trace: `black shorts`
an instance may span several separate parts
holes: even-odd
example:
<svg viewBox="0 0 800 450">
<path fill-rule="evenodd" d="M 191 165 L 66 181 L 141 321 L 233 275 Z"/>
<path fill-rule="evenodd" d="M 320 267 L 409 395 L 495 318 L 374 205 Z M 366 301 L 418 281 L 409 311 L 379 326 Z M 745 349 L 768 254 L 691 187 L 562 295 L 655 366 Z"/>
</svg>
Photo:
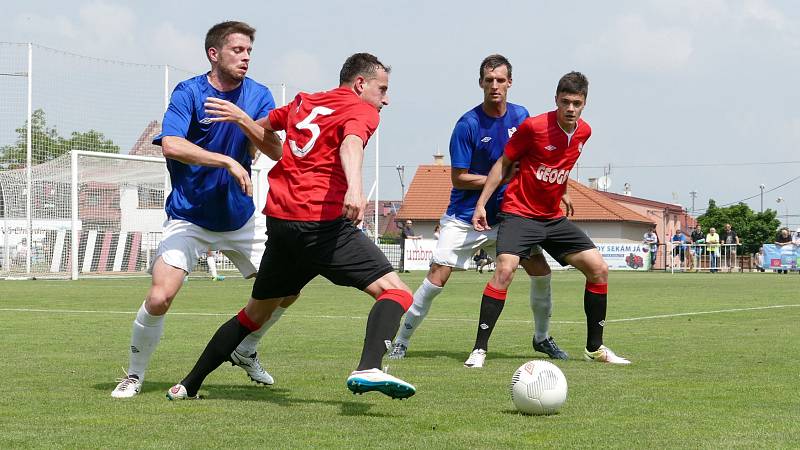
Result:
<svg viewBox="0 0 800 450">
<path fill-rule="evenodd" d="M 386 274 L 393 271 L 393 267 L 378 247 L 348 220 L 343 218 L 330 221 L 314 222 L 290 221 L 267 217 L 268 238 L 257 276 L 252 291 L 252 298 L 261 300 L 300 294 L 301 289 L 317 275 L 321 275 L 337 285 L 354 287 L 362 290 Z"/>
<path fill-rule="evenodd" d="M 506 213 L 501 213 L 497 216 L 500 220 L 497 238 L 497 254 L 513 254 L 526 259 L 530 254 L 531 248 L 535 245 L 539 245 L 549 254 L 563 266 L 569 265 L 564 259 L 567 255 L 596 248 L 596 246 L 586 234 L 572 222 L 565 217 L 549 220 L 545 219 L 541 220 L 524 217 Z"/>
</svg>

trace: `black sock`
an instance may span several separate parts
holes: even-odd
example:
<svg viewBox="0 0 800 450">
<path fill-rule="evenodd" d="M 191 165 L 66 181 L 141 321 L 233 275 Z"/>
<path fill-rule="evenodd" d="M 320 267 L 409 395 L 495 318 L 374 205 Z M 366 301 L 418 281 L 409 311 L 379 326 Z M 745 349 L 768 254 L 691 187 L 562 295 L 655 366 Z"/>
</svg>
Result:
<svg viewBox="0 0 800 450">
<path fill-rule="evenodd" d="M 503 309 L 507 292 L 506 290 L 500 290 L 493 287 L 487 283 L 482 299 L 481 304 L 479 322 L 474 348 L 472 349 L 479 349 L 488 350 L 488 342 L 497 321 Z"/>
<path fill-rule="evenodd" d="M 252 323 L 250 328 L 246 327 L 239 318 L 243 313 L 241 311 L 239 316 L 235 316 L 221 326 L 219 328 L 209 342 L 193 368 L 187 376 L 180 383 L 186 388 L 188 396 L 195 396 L 206 377 L 224 362 L 230 359 L 230 355 L 247 335 L 251 333 Z"/>
<path fill-rule="evenodd" d="M 410 293 L 400 290 L 385 290 L 374 304 L 369 314 L 361 358 L 357 370 L 365 370 L 375 368 L 381 369 L 381 361 L 388 348 L 390 347 L 399 327 L 401 318 L 410 305 L 413 299 Z"/>
<path fill-rule="evenodd" d="M 607 284 L 591 283 L 587 282 L 584 297 L 584 309 L 586 317 L 587 327 L 587 333 L 586 350 L 592 352 L 597 350 L 603 343 L 603 331 L 605 322 L 607 306 Z"/>
</svg>

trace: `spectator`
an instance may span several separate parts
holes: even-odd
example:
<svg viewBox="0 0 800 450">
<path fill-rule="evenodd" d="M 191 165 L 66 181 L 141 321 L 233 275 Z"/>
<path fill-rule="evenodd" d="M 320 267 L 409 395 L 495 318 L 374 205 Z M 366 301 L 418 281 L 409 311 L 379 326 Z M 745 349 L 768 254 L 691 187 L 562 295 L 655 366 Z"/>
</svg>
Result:
<svg viewBox="0 0 800 450">
<path fill-rule="evenodd" d="M 676 229 L 675 233 L 671 240 L 674 246 L 673 251 L 673 257 L 677 255 L 679 257 L 680 265 L 680 269 L 683 269 L 684 267 L 687 245 L 686 247 L 687 238 L 681 229 Z"/>
<path fill-rule="evenodd" d="M 649 246 L 650 260 L 650 271 L 654 268 L 656 261 L 657 252 L 659 243 L 659 239 L 656 230 L 656 226 L 651 226 L 650 230 L 644 234 L 643 241 L 644 244 Z"/>
<path fill-rule="evenodd" d="M 401 249 L 400 268 L 400 272 L 409 272 L 407 269 L 406 271 L 404 265 L 405 255 L 405 241 L 408 239 L 422 239 L 422 236 L 416 235 L 413 229 L 413 224 L 412 220 L 408 219 L 405 223 L 401 229 L 401 234 L 400 243 Z"/>
<path fill-rule="evenodd" d="M 775 240 L 775 245 L 782 248 L 788 246 L 794 246 L 792 239 L 789 229 L 786 227 L 784 227 L 779 230 Z M 777 273 L 788 274 L 788 269 L 784 268 L 783 264 L 777 269 Z"/>
<path fill-rule="evenodd" d="M 737 247 L 740 243 L 739 238 L 734 230 L 732 230 L 731 224 L 727 223 L 724 226 L 724 230 L 721 236 L 721 243 L 725 244 L 724 252 L 726 263 L 729 271 L 738 266 L 737 265 L 736 257 L 737 255 Z"/>
<path fill-rule="evenodd" d="M 691 239 L 694 245 L 693 247 L 694 253 L 695 265 L 695 270 L 698 271 L 702 268 L 702 256 L 704 253 L 705 235 L 702 231 L 702 228 L 700 224 L 697 224 L 695 228 L 691 234 Z"/>
<path fill-rule="evenodd" d="M 794 234 L 793 241 L 794 245 L 796 246 L 800 246 L 800 227 L 799 227 Z"/>
<path fill-rule="evenodd" d="M 484 248 L 482 248 L 474 255 L 473 259 L 476 263 L 476 271 L 483 274 L 483 268 L 488 265 L 492 264 L 495 261 L 489 256 Z"/>
<path fill-rule="evenodd" d="M 710 261 L 710 272 L 715 274 L 718 270 L 718 260 L 720 248 L 720 236 L 716 233 L 716 229 L 712 226 L 705 238 L 706 244 L 706 249 L 709 255 Z"/>
<path fill-rule="evenodd" d="M 758 253 L 757 253 L 753 255 L 753 259 L 755 262 L 755 268 L 760 272 L 765 272 L 764 263 L 764 258 L 763 247 L 760 247 Z"/>
</svg>

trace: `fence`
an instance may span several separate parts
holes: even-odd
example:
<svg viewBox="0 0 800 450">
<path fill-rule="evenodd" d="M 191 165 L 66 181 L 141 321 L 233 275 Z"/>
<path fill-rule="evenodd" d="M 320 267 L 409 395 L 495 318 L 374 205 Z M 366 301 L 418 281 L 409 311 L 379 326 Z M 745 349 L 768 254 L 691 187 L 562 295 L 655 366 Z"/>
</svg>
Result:
<svg viewBox="0 0 800 450">
<path fill-rule="evenodd" d="M 750 254 L 741 254 L 739 245 L 733 244 L 683 244 L 668 242 L 666 246 L 667 270 L 673 272 L 728 272 L 748 270 L 752 270 L 754 265 Z"/>
</svg>

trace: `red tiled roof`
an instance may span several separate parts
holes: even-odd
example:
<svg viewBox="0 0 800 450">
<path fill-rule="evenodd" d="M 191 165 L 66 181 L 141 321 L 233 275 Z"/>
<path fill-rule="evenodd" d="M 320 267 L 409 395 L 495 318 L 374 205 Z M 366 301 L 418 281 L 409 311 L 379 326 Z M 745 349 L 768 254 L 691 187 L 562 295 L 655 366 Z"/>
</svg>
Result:
<svg viewBox="0 0 800 450">
<path fill-rule="evenodd" d="M 451 186 L 450 166 L 428 165 L 420 165 L 417 170 L 404 199 L 402 207 L 397 216 L 397 220 L 438 220 L 445 212 L 449 202 Z M 570 179 L 568 183 L 568 192 L 573 202 L 576 212 L 572 219 L 576 221 L 634 222 L 652 224 L 651 220 L 623 206 L 599 192 Z"/>
<path fill-rule="evenodd" d="M 153 138 L 161 132 L 161 126 L 157 120 L 153 120 L 147 125 L 134 145 L 129 152 L 130 155 L 163 157 L 161 146 L 152 145 Z"/>
<path fill-rule="evenodd" d="M 682 213 L 683 209 L 681 205 L 667 203 L 646 199 L 614 193 L 601 191 L 598 190 L 597 192 L 613 200 L 620 202 L 625 202 L 650 207 L 652 208 L 665 209 L 671 212 Z"/>
<path fill-rule="evenodd" d="M 574 180 L 568 179 L 568 193 L 572 200 L 575 211 L 575 215 L 570 218 L 578 222 L 584 221 L 603 222 L 636 222 L 650 224 L 655 222 L 627 208 L 615 201 L 607 197 L 600 192 L 590 188 Z"/>
<path fill-rule="evenodd" d="M 450 166 L 438 165 L 420 165 L 417 170 L 405 196 L 402 207 L 397 215 L 397 220 L 439 220 L 448 207 L 452 187 Z"/>
</svg>

